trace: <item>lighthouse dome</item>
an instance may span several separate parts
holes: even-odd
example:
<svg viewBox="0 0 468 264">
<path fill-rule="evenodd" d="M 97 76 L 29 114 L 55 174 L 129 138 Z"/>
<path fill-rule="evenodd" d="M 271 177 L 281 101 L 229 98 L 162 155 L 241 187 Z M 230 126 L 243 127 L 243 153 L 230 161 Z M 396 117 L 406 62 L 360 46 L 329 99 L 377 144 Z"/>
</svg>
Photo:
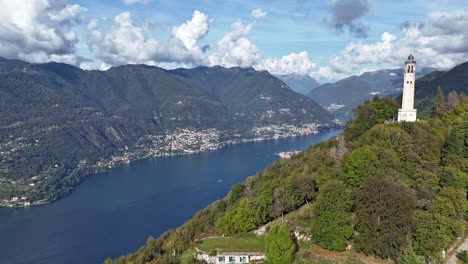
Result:
<svg viewBox="0 0 468 264">
<path fill-rule="evenodd" d="M 406 63 L 416 63 L 415 59 L 414 61 L 414 56 L 413 55 L 409 55 L 407 60 Z"/>
</svg>

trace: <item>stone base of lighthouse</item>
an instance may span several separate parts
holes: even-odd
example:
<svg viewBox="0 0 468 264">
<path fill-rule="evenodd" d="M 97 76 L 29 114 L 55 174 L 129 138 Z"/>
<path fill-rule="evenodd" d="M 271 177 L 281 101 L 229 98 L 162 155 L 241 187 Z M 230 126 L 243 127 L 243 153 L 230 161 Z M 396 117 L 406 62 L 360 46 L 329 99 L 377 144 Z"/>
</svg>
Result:
<svg viewBox="0 0 468 264">
<path fill-rule="evenodd" d="M 417 110 L 415 109 L 407 110 L 399 109 L 398 114 L 398 122 L 415 122 L 417 119 Z"/>
</svg>

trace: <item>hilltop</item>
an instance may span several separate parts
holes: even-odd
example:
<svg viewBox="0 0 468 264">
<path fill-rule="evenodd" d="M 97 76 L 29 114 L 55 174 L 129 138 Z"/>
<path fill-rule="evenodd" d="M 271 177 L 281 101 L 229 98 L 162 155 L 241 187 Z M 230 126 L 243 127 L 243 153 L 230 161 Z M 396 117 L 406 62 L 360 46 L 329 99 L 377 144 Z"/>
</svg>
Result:
<svg viewBox="0 0 468 264">
<path fill-rule="evenodd" d="M 193 218 L 177 229 L 168 231 L 156 239 L 150 238 L 147 244 L 134 253 L 113 261 L 109 259 L 106 263 L 190 263 L 200 263 L 190 259 L 190 251 L 198 240 L 211 235 L 227 235 L 234 236 L 255 230 L 266 224 L 272 226 L 276 222 L 284 222 L 296 239 L 295 263 L 334 263 L 346 261 L 350 263 L 389 263 L 385 259 L 391 259 L 400 263 L 424 263 L 424 259 L 439 262 L 443 251 L 451 247 L 464 234 L 466 214 L 466 197 L 468 186 L 468 97 L 461 96 L 459 105 L 453 110 L 447 112 L 440 117 L 413 123 L 399 123 L 385 122 L 395 117 L 399 104 L 392 99 L 382 99 L 376 97 L 355 109 L 356 118 L 348 122 L 344 132 L 335 138 L 315 145 L 289 159 L 284 159 L 276 162 L 262 172 L 233 187 L 227 196 L 197 213 Z"/>
</svg>

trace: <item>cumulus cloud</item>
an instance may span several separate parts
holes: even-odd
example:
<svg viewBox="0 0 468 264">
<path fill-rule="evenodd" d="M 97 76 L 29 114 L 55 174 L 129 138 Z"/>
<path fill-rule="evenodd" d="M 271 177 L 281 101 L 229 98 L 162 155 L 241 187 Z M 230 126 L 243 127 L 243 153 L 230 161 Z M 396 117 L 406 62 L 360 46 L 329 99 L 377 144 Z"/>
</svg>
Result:
<svg viewBox="0 0 468 264">
<path fill-rule="evenodd" d="M 67 0 L 40 0 L 20 1 L 0 0 L 0 56 L 22 59 L 34 62 L 40 62 L 55 61 L 73 64 L 77 64 L 81 61 L 80 57 L 76 55 L 75 49 L 78 39 L 72 29 L 72 25 L 80 22 L 80 15 L 86 11 L 86 9 L 78 5 L 69 4 Z"/>
<path fill-rule="evenodd" d="M 129 5 L 136 4 L 140 3 L 138 4 L 146 4 L 150 2 L 152 0 L 121 0 L 124 4 Z"/>
<path fill-rule="evenodd" d="M 411 53 L 416 57 L 419 67 L 427 67 L 439 69 L 449 69 L 467 60 L 468 56 L 468 33 L 465 28 L 468 28 L 468 11 L 462 11 L 458 12 L 438 12 L 430 13 L 423 22 L 416 22 L 412 21 L 403 23 L 398 36 L 387 32 L 382 33 L 380 40 L 374 43 L 365 43 L 353 42 L 346 46 L 342 52 L 336 56 L 332 57 L 327 65 L 322 66 L 319 70 L 314 73 L 323 77 L 327 76 L 333 79 L 352 74 L 356 74 L 370 64 L 378 66 L 390 65 L 398 67 L 403 63 L 407 56 Z"/>
<path fill-rule="evenodd" d="M 307 52 L 304 51 L 299 53 L 292 53 L 288 55 L 282 57 L 278 59 L 265 59 L 258 65 L 255 67 L 261 69 L 266 70 L 273 74 L 284 74 L 295 73 L 301 75 L 308 75 L 315 66 L 316 68 L 316 64 L 311 61 Z"/>
<path fill-rule="evenodd" d="M 187 21 L 181 25 L 173 28 L 172 32 L 172 36 L 174 40 L 178 40 L 183 46 L 186 50 L 185 51 L 187 57 L 185 60 L 190 62 L 191 61 L 195 63 L 197 62 L 199 63 L 203 62 L 204 58 L 204 48 L 200 47 L 198 43 L 209 31 L 210 23 L 208 16 L 204 14 L 197 10 L 195 10 L 193 14 L 192 19 Z"/>
<path fill-rule="evenodd" d="M 252 24 L 245 25 L 240 22 L 236 22 L 232 24 L 232 30 L 224 35 L 222 39 L 217 42 L 212 49 L 212 53 L 209 57 L 209 61 L 210 65 L 219 65 L 227 67 L 237 66 L 246 67 L 251 67 L 259 63 L 262 58 L 262 56 L 258 49 L 247 37 L 252 28 Z"/>
<path fill-rule="evenodd" d="M 265 17 L 267 14 L 267 12 L 262 10 L 263 9 L 260 8 L 252 10 L 251 15 L 253 17 L 256 19 L 260 19 Z"/>
<path fill-rule="evenodd" d="M 369 0 L 330 0 L 331 7 L 330 8 L 330 13 L 331 17 L 329 22 L 332 27 L 337 30 L 343 31 L 348 30 L 354 37 L 359 38 L 367 38 L 368 34 L 369 27 L 357 21 L 357 20 L 365 15 L 369 12 Z"/>
<path fill-rule="evenodd" d="M 91 20 L 88 25 L 88 44 L 91 50 L 96 51 L 98 57 L 105 65 L 138 64 L 145 64 L 154 65 L 164 63 L 179 63 L 185 65 L 198 65 L 207 63 L 207 59 L 205 55 L 205 48 L 199 46 L 199 41 L 209 32 L 209 17 L 197 10 L 193 14 L 192 18 L 181 25 L 173 27 L 171 36 L 168 42 L 164 43 L 153 37 L 146 27 L 140 26 L 134 23 L 130 12 L 124 12 L 116 16 L 112 26 L 108 31 L 103 31 L 99 26 L 97 20 Z M 86 68 L 98 64 L 83 64 Z"/>
<path fill-rule="evenodd" d="M 96 52 L 99 62 L 89 61 L 79 64 L 84 69 L 99 69 L 104 70 L 111 66 L 130 63 L 135 64 L 145 64 L 165 66 L 183 66 L 187 67 L 201 65 L 232 67 L 238 66 L 243 67 L 253 67 L 260 70 L 267 70 L 273 73 L 280 74 L 293 73 L 307 75 L 315 65 L 310 59 L 307 52 L 292 53 L 280 58 L 265 58 L 256 46 L 248 37 L 254 24 L 244 24 L 240 22 L 233 23 L 230 31 L 225 33 L 222 38 L 208 48 L 200 45 L 200 41 L 208 34 L 211 22 L 208 16 L 196 10 L 193 14 L 191 19 L 178 26 L 173 27 L 170 38 L 167 42 L 162 42 L 150 36 L 149 32 L 134 23 L 129 12 L 122 13 L 114 18 L 114 23 L 108 31 L 101 31 L 97 20 L 91 20 L 88 25 L 88 42 L 90 49 Z"/>
<path fill-rule="evenodd" d="M 88 25 L 88 44 L 91 50 L 97 51 L 97 57 L 107 64 L 112 65 L 116 65 L 129 63 L 136 64 L 141 63 L 150 64 L 154 64 L 153 58 L 156 57 L 157 51 L 159 47 L 159 42 L 155 39 L 148 37 L 145 29 L 134 24 L 129 12 L 123 12 L 115 17 L 111 29 L 107 32 L 102 31 L 99 29 L 97 20 L 91 20 Z"/>
</svg>

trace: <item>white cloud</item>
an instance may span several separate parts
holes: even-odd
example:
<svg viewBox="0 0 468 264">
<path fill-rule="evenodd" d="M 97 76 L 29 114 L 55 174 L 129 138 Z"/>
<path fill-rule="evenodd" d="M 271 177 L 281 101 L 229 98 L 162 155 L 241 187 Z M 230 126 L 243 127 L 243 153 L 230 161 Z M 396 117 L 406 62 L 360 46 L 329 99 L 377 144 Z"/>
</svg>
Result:
<svg viewBox="0 0 468 264">
<path fill-rule="evenodd" d="M 173 28 L 172 33 L 172 37 L 176 40 L 180 41 L 183 46 L 186 50 L 187 56 L 188 57 L 197 62 L 202 62 L 204 53 L 201 47 L 199 47 L 198 42 L 201 39 L 209 32 L 210 22 L 208 16 L 204 14 L 197 10 L 195 10 L 193 14 L 192 19 L 187 21 L 181 25 Z"/>
<path fill-rule="evenodd" d="M 245 25 L 240 22 L 236 22 L 232 24 L 232 31 L 225 34 L 222 39 L 218 41 L 216 45 L 212 49 L 212 53 L 209 57 L 209 61 L 210 65 L 219 65 L 227 67 L 237 66 L 246 67 L 251 67 L 259 63 L 262 58 L 260 51 L 258 49 L 247 37 L 252 28 L 252 24 Z"/>
<path fill-rule="evenodd" d="M 148 37 L 144 28 L 133 24 L 130 12 L 124 12 L 114 17 L 114 22 L 110 30 L 107 32 L 100 31 L 97 20 L 91 20 L 88 25 L 88 42 L 90 49 L 97 52 L 97 57 L 103 62 L 110 65 L 128 64 L 126 63 L 137 64 L 141 63 L 150 64 L 154 64 L 153 60 L 156 56 L 159 48 L 159 42 L 155 39 Z"/>
<path fill-rule="evenodd" d="M 264 18 L 267 14 L 267 12 L 262 10 L 263 9 L 260 8 L 252 10 L 251 15 L 253 17 L 256 19 Z"/>
<path fill-rule="evenodd" d="M 91 49 L 96 51 L 101 62 L 83 62 L 80 66 L 84 69 L 105 69 L 112 65 L 131 63 L 140 63 L 164 66 L 183 66 L 187 67 L 201 65 L 232 67 L 238 66 L 243 67 L 253 67 L 260 70 L 267 70 L 276 74 L 285 74 L 294 73 L 304 75 L 308 74 L 316 66 L 310 59 L 307 52 L 294 53 L 278 58 L 264 58 L 258 48 L 248 37 L 254 24 L 244 24 L 240 22 L 233 23 L 231 31 L 225 33 L 223 37 L 208 49 L 200 47 L 200 40 L 209 33 L 210 23 L 209 17 L 196 9 L 191 19 L 180 25 L 173 27 L 171 37 L 167 43 L 163 43 L 154 38 L 150 38 L 143 28 L 135 25 L 131 18 L 131 14 L 127 12 L 122 13 L 114 18 L 114 23 L 108 32 L 101 31 L 96 20 L 90 21 L 88 25 L 88 39 Z"/>
<path fill-rule="evenodd" d="M 113 66 L 102 62 L 92 61 L 85 61 L 80 63 L 79 67 L 84 70 L 96 70 L 105 71 L 112 67 Z"/>
<path fill-rule="evenodd" d="M 59 10 L 55 10 L 51 11 L 48 15 L 49 16 L 51 20 L 56 21 L 62 23 L 67 23 L 80 20 L 79 19 L 79 15 L 87 11 L 87 9 L 76 4 L 72 5 L 68 4 L 63 9 Z"/>
<path fill-rule="evenodd" d="M 278 59 L 265 59 L 255 68 L 266 70 L 273 74 L 284 74 L 295 73 L 301 75 L 306 75 L 310 73 L 312 69 L 317 65 L 311 61 L 307 52 L 304 51 L 299 53 L 292 53 L 288 55 Z"/>
<path fill-rule="evenodd" d="M 340 54 L 331 58 L 329 63 L 312 74 L 313 75 L 334 80 L 344 75 L 357 74 L 364 68 L 370 65 L 374 67 L 382 67 L 391 65 L 393 67 L 401 67 L 408 55 L 412 52 L 415 57 L 419 67 L 428 67 L 445 70 L 453 67 L 467 60 L 468 56 L 468 23 L 468 11 L 462 11 L 460 12 L 438 12 L 430 13 L 424 22 L 407 22 L 402 25 L 401 30 L 398 36 L 387 32 L 382 33 L 380 41 L 373 43 L 360 43 L 353 42 L 346 46 Z"/>
<path fill-rule="evenodd" d="M 147 4 L 152 0 L 121 0 L 124 4 L 128 5 L 137 4 Z"/>
<path fill-rule="evenodd" d="M 22 59 L 34 62 L 46 62 L 52 60 L 74 64 L 78 64 L 81 59 L 76 54 L 75 49 L 78 39 L 72 29 L 72 25 L 79 22 L 80 15 L 87 10 L 79 5 L 71 5 L 65 0 L 36 0 L 22 1 L 0 0 L 0 56 Z"/>
<path fill-rule="evenodd" d="M 146 64 L 153 65 L 165 63 L 176 63 L 189 66 L 193 65 L 208 64 L 208 59 L 203 48 L 199 46 L 199 41 L 208 33 L 210 20 L 206 15 L 196 10 L 193 14 L 192 19 L 178 26 L 173 27 L 171 36 L 168 42 L 164 43 L 151 36 L 151 33 L 145 27 L 136 25 L 133 21 L 131 13 L 127 12 L 121 13 L 114 18 L 114 22 L 109 31 L 101 31 L 97 20 L 91 20 L 88 25 L 88 44 L 91 50 L 97 51 L 97 57 L 104 63 L 109 65 L 132 64 Z M 90 64 L 96 66 L 101 64 Z"/>
</svg>

